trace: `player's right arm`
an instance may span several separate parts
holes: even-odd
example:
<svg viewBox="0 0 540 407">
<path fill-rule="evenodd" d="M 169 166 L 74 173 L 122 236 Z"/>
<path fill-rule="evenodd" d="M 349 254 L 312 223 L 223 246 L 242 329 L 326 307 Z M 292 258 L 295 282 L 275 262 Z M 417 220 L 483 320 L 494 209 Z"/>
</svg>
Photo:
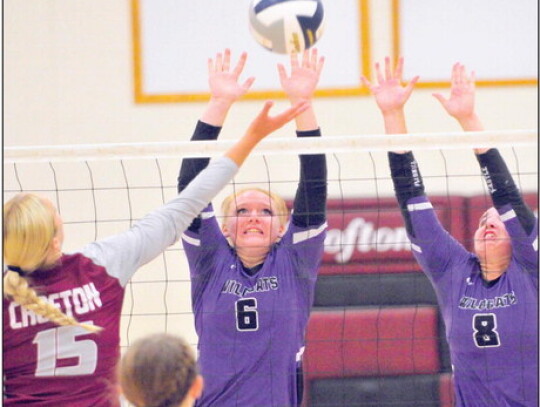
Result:
<svg viewBox="0 0 540 407">
<path fill-rule="evenodd" d="M 512 177 L 504 160 L 496 148 L 478 148 L 474 150 L 494 206 L 498 210 L 512 240 L 513 254 L 519 262 L 525 265 L 527 269 L 538 275 L 538 255 L 537 251 L 538 223 L 534 214 L 525 202 Z M 458 121 L 464 131 L 484 131 L 484 126 L 475 111 L 475 75 L 474 71 L 467 73 L 464 65 L 457 63 L 452 68 L 450 96 L 447 98 L 438 93 L 433 94 L 448 114 Z"/>
<path fill-rule="evenodd" d="M 227 49 L 222 53 L 217 53 L 215 60 L 208 58 L 208 78 L 211 97 L 206 108 L 196 126 L 194 133 L 191 138 L 192 141 L 215 140 L 217 139 L 227 115 L 233 103 L 242 97 L 249 90 L 254 80 L 253 76 L 249 78 L 242 84 L 237 82 L 244 68 L 247 57 L 245 52 L 241 55 L 238 62 L 231 72 L 230 67 L 231 51 Z M 177 188 L 180 193 L 209 163 L 209 158 L 192 158 L 183 160 L 178 178 Z M 188 229 L 196 233 L 201 225 L 200 217 L 196 217 Z"/>
<path fill-rule="evenodd" d="M 326 158 L 325 154 L 302 154 L 299 156 L 300 162 L 300 174 L 298 186 L 295 197 L 291 223 L 300 231 L 295 234 L 299 236 L 310 236 L 309 240 L 292 237 L 303 270 L 308 270 L 312 276 L 316 273 L 322 256 L 326 225 L 327 173 Z M 324 64 L 324 57 L 319 57 L 317 49 L 313 49 L 304 51 L 301 62 L 296 53 L 290 54 L 290 71 L 288 75 L 283 64 L 278 64 L 278 72 L 281 85 L 291 104 L 306 101 L 309 105 L 308 109 L 295 119 L 297 137 L 320 137 L 321 133 L 313 106 L 313 98 Z M 320 242 L 320 256 L 313 253 L 314 237 Z"/>
<path fill-rule="evenodd" d="M 425 193 L 422 177 L 417 163 L 412 152 L 408 151 L 388 152 L 391 175 L 395 191 L 415 257 L 423 269 L 430 274 L 446 270 L 451 262 L 467 255 L 465 250 L 441 225 Z M 370 90 L 383 116 L 386 134 L 400 134 L 407 133 L 406 121 L 404 111 L 404 107 L 411 94 L 418 77 L 414 77 L 406 86 L 402 85 L 403 58 L 399 59 L 395 69 L 391 66 L 390 57 L 385 57 L 384 73 L 378 62 L 375 66 L 377 84 L 370 82 L 364 75 L 361 79 Z"/>
</svg>

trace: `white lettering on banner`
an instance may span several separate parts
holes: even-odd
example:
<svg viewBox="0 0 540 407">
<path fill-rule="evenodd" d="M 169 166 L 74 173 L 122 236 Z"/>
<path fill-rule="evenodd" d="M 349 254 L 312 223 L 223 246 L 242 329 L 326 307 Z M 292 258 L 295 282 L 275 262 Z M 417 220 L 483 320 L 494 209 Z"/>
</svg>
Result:
<svg viewBox="0 0 540 407">
<path fill-rule="evenodd" d="M 325 253 L 333 254 L 337 263 L 347 263 L 352 257 L 355 250 L 361 253 L 366 253 L 372 251 L 382 252 L 393 251 L 411 251 L 410 242 L 406 232 L 405 227 L 385 227 L 375 228 L 373 223 L 367 221 L 363 218 L 354 218 L 349 223 L 344 230 L 335 228 L 327 230 L 327 235 L 325 241 Z"/>
<path fill-rule="evenodd" d="M 48 296 L 39 296 L 45 301 L 53 305 L 57 308 L 62 309 L 65 314 L 71 317 L 75 314 L 80 315 L 85 314 L 102 306 L 100 294 L 93 283 L 89 283 L 72 289 L 57 293 L 53 293 Z M 42 316 L 38 315 L 14 302 L 10 302 L 8 311 L 11 329 L 18 329 L 44 323 L 50 320 Z"/>
</svg>

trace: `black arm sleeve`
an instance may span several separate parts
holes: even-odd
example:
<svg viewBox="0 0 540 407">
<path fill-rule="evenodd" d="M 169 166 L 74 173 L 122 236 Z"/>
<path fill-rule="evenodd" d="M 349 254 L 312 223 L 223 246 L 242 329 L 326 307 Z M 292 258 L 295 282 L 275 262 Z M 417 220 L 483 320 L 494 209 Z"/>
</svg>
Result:
<svg viewBox="0 0 540 407">
<path fill-rule="evenodd" d="M 407 201 L 413 197 L 424 196 L 425 192 L 422 177 L 416 161 L 412 152 L 400 154 L 389 152 L 388 157 L 390 165 L 390 170 L 396 196 L 404 219 L 407 232 L 414 237 L 414 233 L 407 208 Z"/>
<path fill-rule="evenodd" d="M 511 205 L 516 214 L 520 223 L 527 234 L 531 233 L 534 227 L 536 220 L 534 214 L 524 201 L 510 173 L 504 160 L 497 149 L 493 148 L 482 154 L 477 154 L 477 159 L 480 165 L 481 171 L 486 183 L 494 205 L 497 209 L 507 204 Z"/>
<path fill-rule="evenodd" d="M 302 227 L 318 226 L 324 223 L 326 219 L 327 175 L 326 158 L 324 154 L 315 154 L 313 155 L 300 155 L 300 178 L 294 202 L 294 208 L 292 216 L 292 221 L 294 225 Z M 320 129 L 309 131 L 297 131 L 297 137 L 321 137 Z"/>
<path fill-rule="evenodd" d="M 210 160 L 209 158 L 185 158 L 182 162 L 177 181 L 177 190 L 179 194 L 184 189 L 185 189 L 190 182 L 207 166 Z M 200 121 L 198 121 L 190 141 L 212 140 L 216 140 L 218 137 L 222 127 L 213 126 Z M 195 232 L 200 228 L 201 222 L 199 217 L 196 217 L 188 229 Z"/>
<path fill-rule="evenodd" d="M 177 182 L 177 189 L 179 193 L 207 166 L 210 160 L 209 158 L 189 158 L 183 160 L 181 166 Z M 217 139 L 222 128 L 214 126 L 198 121 L 195 129 L 190 141 L 215 140 Z"/>
</svg>

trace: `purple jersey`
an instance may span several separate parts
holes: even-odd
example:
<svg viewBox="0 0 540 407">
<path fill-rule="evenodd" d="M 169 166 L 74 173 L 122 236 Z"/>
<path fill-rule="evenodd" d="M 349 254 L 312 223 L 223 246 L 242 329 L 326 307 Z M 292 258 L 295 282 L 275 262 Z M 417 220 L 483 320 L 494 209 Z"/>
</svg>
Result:
<svg viewBox="0 0 540 407">
<path fill-rule="evenodd" d="M 538 225 L 536 221 L 532 232 L 527 236 L 510 205 L 505 205 L 498 210 L 512 241 L 513 253 L 509 268 L 495 283 L 489 284 L 483 280 L 479 263 L 475 255 L 468 252 L 442 228 L 428 199 L 423 195 L 408 200 L 407 206 L 415 236 L 410 236 L 414 255 L 434 286 L 445 322 L 447 339 L 450 346 L 456 394 L 456 406 L 479 407 L 491 406 L 504 407 L 516 406 L 538 407 L 538 401 Z"/>
<path fill-rule="evenodd" d="M 253 277 L 246 273 L 239 258 L 222 233 L 210 205 L 202 214 L 202 224 L 197 233 L 187 230 L 182 237 L 190 268 L 192 284 L 192 299 L 195 316 L 196 331 L 199 337 L 199 363 L 205 382 L 202 398 L 197 402 L 197 406 L 217 406 L 224 407 L 239 406 L 276 407 L 297 406 L 297 366 L 303 351 L 305 330 L 311 308 L 318 267 L 322 258 L 326 224 L 308 229 L 296 227 L 291 223 L 281 241 L 272 247 L 261 269 Z"/>
<path fill-rule="evenodd" d="M 154 258 L 176 241 L 191 222 L 237 171 L 237 167 L 228 157 L 215 161 L 180 194 L 168 203 L 140 220 L 128 231 L 88 245 L 76 253 L 62 256 L 59 266 L 45 271 L 37 270 L 31 274 L 31 284 L 45 300 L 62 309 L 66 314 L 74 316 L 80 322 L 97 325 L 105 329 L 95 335 L 77 326 L 59 326 L 7 299 L 3 299 L 3 342 L 4 406 L 23 405 L 39 407 L 119 407 L 118 391 L 115 378 L 120 343 L 119 328 L 125 285 L 137 269 Z"/>
</svg>

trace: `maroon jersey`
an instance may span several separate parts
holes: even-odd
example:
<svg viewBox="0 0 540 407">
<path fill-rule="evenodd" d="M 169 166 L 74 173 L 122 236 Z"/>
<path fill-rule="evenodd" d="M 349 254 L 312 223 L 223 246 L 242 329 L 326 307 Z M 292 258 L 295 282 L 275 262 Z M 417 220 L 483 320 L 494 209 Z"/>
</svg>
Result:
<svg viewBox="0 0 540 407">
<path fill-rule="evenodd" d="M 3 304 L 4 332 L 4 365 L 6 393 L 5 405 L 28 404 L 44 406 L 59 406 L 59 399 L 67 406 L 118 406 L 118 399 L 115 395 L 114 380 L 115 365 L 119 357 L 119 322 L 122 306 L 124 290 L 118 279 L 109 275 L 104 267 L 96 264 L 81 253 L 62 257 L 60 266 L 50 270 L 32 272 L 32 286 L 36 287 L 40 296 L 59 307 L 67 314 L 75 317 L 81 322 L 94 324 L 105 328 L 101 333 L 93 334 L 78 326 L 60 326 L 23 308 L 17 303 L 4 299 Z"/>
<path fill-rule="evenodd" d="M 63 255 L 57 267 L 47 270 L 37 270 L 31 273 L 31 285 L 43 299 L 59 308 L 68 315 L 75 317 L 80 322 L 99 326 L 104 329 L 99 333 L 91 333 L 78 326 L 60 326 L 22 307 L 9 299 L 3 299 L 3 344 L 4 406 L 24 405 L 39 407 L 115 407 L 120 405 L 115 377 L 119 355 L 120 334 L 120 318 L 126 284 L 137 269 L 154 258 L 176 241 L 194 218 L 235 174 L 238 167 L 226 157 L 215 161 L 180 194 L 168 203 L 140 220 L 128 231 L 88 245 L 76 253 Z"/>
</svg>

